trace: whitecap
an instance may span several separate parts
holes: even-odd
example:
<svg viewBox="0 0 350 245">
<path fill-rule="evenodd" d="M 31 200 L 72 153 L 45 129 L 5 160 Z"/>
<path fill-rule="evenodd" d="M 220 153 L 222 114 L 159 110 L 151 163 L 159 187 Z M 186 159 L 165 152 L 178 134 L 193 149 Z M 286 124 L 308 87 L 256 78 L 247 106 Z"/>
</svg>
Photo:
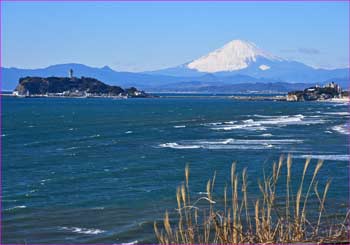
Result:
<svg viewBox="0 0 350 245">
<path fill-rule="evenodd" d="M 335 103 L 331 106 L 335 107 L 344 106 L 349 106 L 349 102 L 344 102 L 346 103 Z"/>
<path fill-rule="evenodd" d="M 348 112 L 343 112 L 345 111 L 341 112 L 330 112 L 324 113 L 322 114 L 333 115 L 348 116 L 350 115 L 350 113 Z"/>
<path fill-rule="evenodd" d="M 269 148 L 280 148 L 280 147 L 267 144 L 265 145 L 261 144 L 263 145 L 213 145 L 203 146 L 202 148 L 208 149 L 211 150 L 261 150 Z"/>
<path fill-rule="evenodd" d="M 350 124 L 348 123 L 344 123 L 346 124 L 337 125 L 332 127 L 331 129 L 341 134 L 350 135 Z"/>
<path fill-rule="evenodd" d="M 274 146 L 272 144 L 264 143 L 263 145 L 269 148 L 272 148 Z"/>
<path fill-rule="evenodd" d="M 275 116 L 263 115 L 257 114 L 252 115 L 255 117 L 262 118 L 266 118 L 277 117 Z"/>
<path fill-rule="evenodd" d="M 181 149 L 196 149 L 201 148 L 201 146 L 195 145 L 180 145 L 176 143 L 164 143 L 166 144 L 161 144 L 158 146 L 165 148 Z"/>
<path fill-rule="evenodd" d="M 270 133 L 266 133 L 259 136 L 265 137 L 269 137 L 274 136 Z"/>
<path fill-rule="evenodd" d="M 51 180 L 52 179 L 42 179 L 43 180 L 39 181 L 43 183 Z"/>
<path fill-rule="evenodd" d="M 123 245 L 131 245 L 136 244 L 139 242 L 136 240 L 134 241 L 133 241 L 125 243 L 120 243 Z"/>
<path fill-rule="evenodd" d="M 350 155 L 296 155 L 292 157 L 295 158 L 307 158 L 316 159 L 325 160 L 342 161 L 350 161 Z"/>
<path fill-rule="evenodd" d="M 267 128 L 263 126 L 260 126 L 260 124 L 250 124 L 244 125 L 244 124 L 242 125 L 236 125 L 220 127 L 214 127 L 210 129 L 215 130 L 221 130 L 228 131 L 238 129 L 243 129 L 253 131 L 263 131 L 267 130 Z"/>
<path fill-rule="evenodd" d="M 100 134 L 97 134 L 89 136 L 91 138 L 95 138 L 100 137 Z"/>
<path fill-rule="evenodd" d="M 221 125 L 224 123 L 222 122 L 215 122 L 211 123 L 204 123 L 199 125 L 206 126 L 214 126 Z"/>
<path fill-rule="evenodd" d="M 11 211 L 9 210 L 19 209 L 23 209 L 27 207 L 28 206 L 22 205 L 18 205 L 20 206 L 15 206 L 4 210 Z"/>
<path fill-rule="evenodd" d="M 177 125 L 175 126 L 173 127 L 175 128 L 186 128 L 186 125 Z"/>
<path fill-rule="evenodd" d="M 228 138 L 230 139 L 218 140 L 210 140 L 212 141 L 207 140 L 187 141 L 185 142 L 200 144 L 240 144 L 238 145 L 244 144 L 248 144 L 246 145 L 253 144 L 282 144 L 299 143 L 303 143 L 303 140 L 295 139 L 236 139 Z"/>
<path fill-rule="evenodd" d="M 80 148 L 78 147 L 70 147 L 68 148 L 64 149 L 66 150 L 74 150 Z"/>
<path fill-rule="evenodd" d="M 268 140 L 256 139 L 249 140 L 243 139 L 236 139 L 228 138 L 230 139 L 216 140 L 202 140 L 184 141 L 177 143 L 177 142 L 160 144 L 159 146 L 161 147 L 177 149 L 200 149 L 198 148 L 215 150 L 222 149 L 241 149 L 245 150 L 252 149 L 256 149 L 281 148 L 281 146 L 286 145 L 298 143 L 303 143 L 303 140 L 293 139 L 272 139 Z"/>
<path fill-rule="evenodd" d="M 305 118 L 303 115 L 299 114 L 298 115 L 290 116 L 285 116 L 271 117 L 263 120 L 259 120 L 257 121 L 251 120 L 253 124 L 272 125 L 277 125 L 275 124 L 284 125 L 297 124 L 301 124 L 304 118 Z"/>
<path fill-rule="evenodd" d="M 133 131 L 126 131 L 125 134 L 129 134 L 133 133 Z"/>
<path fill-rule="evenodd" d="M 256 131 L 262 130 L 260 131 L 267 130 L 267 126 L 276 126 L 281 127 L 291 125 L 303 125 L 320 124 L 326 122 L 321 119 L 309 118 L 305 118 L 305 116 L 301 114 L 296 115 L 280 116 L 264 116 L 260 115 L 263 119 L 258 120 L 250 119 L 243 120 L 239 123 L 234 123 L 228 126 L 222 123 L 211 124 L 213 130 L 223 130 L 225 131 L 238 129 Z M 259 115 L 254 115 L 257 116 Z"/>
<path fill-rule="evenodd" d="M 226 121 L 228 122 L 224 122 L 224 124 L 234 124 L 238 121 Z"/>
<path fill-rule="evenodd" d="M 70 231 L 74 233 L 84 234 L 95 235 L 105 232 L 104 230 L 91 228 L 87 228 L 73 227 L 60 227 L 61 230 L 65 230 Z"/>
<path fill-rule="evenodd" d="M 235 140 L 230 138 L 228 139 L 221 140 L 207 141 L 200 140 L 196 141 L 192 141 L 198 144 L 225 144 L 223 145 L 228 144 L 235 142 L 233 141 Z"/>
</svg>

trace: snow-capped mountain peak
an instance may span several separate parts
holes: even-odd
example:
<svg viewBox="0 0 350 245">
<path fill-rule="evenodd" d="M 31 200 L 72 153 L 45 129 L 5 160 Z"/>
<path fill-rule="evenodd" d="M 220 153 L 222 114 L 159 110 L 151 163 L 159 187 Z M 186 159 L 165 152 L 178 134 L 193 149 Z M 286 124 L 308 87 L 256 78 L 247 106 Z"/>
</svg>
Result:
<svg viewBox="0 0 350 245">
<path fill-rule="evenodd" d="M 258 48 L 254 43 L 246 41 L 240 40 L 233 40 L 222 47 L 218 49 L 187 64 L 187 67 L 202 72 L 207 72 L 212 73 L 226 71 L 234 71 L 243 69 L 248 67 L 250 63 L 255 62 L 259 56 L 260 57 L 273 61 L 282 61 L 282 59 L 278 57 L 272 55 Z M 264 68 L 270 69 L 265 66 L 261 69 L 264 70 Z"/>
</svg>

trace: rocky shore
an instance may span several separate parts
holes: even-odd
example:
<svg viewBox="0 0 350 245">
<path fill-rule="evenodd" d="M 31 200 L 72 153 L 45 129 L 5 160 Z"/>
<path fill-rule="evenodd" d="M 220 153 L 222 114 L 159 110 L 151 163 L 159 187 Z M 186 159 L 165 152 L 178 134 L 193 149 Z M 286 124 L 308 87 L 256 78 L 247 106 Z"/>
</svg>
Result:
<svg viewBox="0 0 350 245">
<path fill-rule="evenodd" d="M 341 87 L 335 83 L 332 82 L 322 87 L 318 86 L 309 87 L 303 90 L 297 91 L 293 91 L 284 96 L 279 95 L 275 96 L 231 96 L 230 98 L 235 100 L 246 101 L 286 101 L 290 102 L 313 101 L 318 101 L 331 102 L 344 103 L 349 102 L 349 91 L 343 91 Z"/>
</svg>

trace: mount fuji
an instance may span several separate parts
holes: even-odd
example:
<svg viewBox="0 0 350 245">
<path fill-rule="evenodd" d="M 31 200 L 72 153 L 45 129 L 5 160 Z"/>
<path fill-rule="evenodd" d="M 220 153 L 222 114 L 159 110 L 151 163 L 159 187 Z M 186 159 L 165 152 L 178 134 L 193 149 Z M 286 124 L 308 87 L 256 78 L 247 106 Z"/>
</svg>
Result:
<svg viewBox="0 0 350 245">
<path fill-rule="evenodd" d="M 148 91 L 173 92 L 244 92 L 256 90 L 263 91 L 275 91 L 284 92 L 297 89 L 302 89 L 311 85 L 320 84 L 330 81 L 338 82 L 344 89 L 349 87 L 349 68 L 328 70 L 329 69 L 316 69 L 300 62 L 288 60 L 274 55 L 261 49 L 251 42 L 239 40 L 233 40 L 222 47 L 211 52 L 203 56 L 178 66 L 154 71 L 134 73 L 136 72 L 125 72 L 113 70 L 107 66 L 99 68 L 86 66 L 81 64 L 60 64 L 38 69 L 1 68 L 2 77 L 1 82 L 2 90 L 13 90 L 16 86 L 20 77 L 29 76 L 66 76 L 69 69 L 73 69 L 75 76 L 88 76 L 96 78 L 110 85 L 129 86 L 133 86 Z"/>
<path fill-rule="evenodd" d="M 260 60 L 259 68 L 263 71 L 270 69 L 270 66 L 264 64 L 263 65 L 264 61 L 271 62 L 280 62 L 284 59 L 272 55 L 260 49 L 253 43 L 240 40 L 233 40 L 222 47 L 222 48 L 215 50 L 207 55 L 201 57 L 187 64 L 188 69 L 194 69 L 200 72 L 216 73 L 217 72 L 230 72 L 245 69 L 252 65 L 256 63 Z"/>
<path fill-rule="evenodd" d="M 316 69 L 300 62 L 288 60 L 274 55 L 261 49 L 251 42 L 240 40 L 233 40 L 222 47 L 194 60 L 179 66 L 150 72 L 147 74 L 158 74 L 176 76 L 202 76 L 208 73 L 219 77 L 223 77 L 235 75 L 241 75 L 250 76 L 259 79 L 261 78 L 277 80 L 293 83 L 301 82 L 304 83 L 318 83 L 328 79 L 349 77 L 348 68 L 331 70 L 325 69 Z"/>
</svg>

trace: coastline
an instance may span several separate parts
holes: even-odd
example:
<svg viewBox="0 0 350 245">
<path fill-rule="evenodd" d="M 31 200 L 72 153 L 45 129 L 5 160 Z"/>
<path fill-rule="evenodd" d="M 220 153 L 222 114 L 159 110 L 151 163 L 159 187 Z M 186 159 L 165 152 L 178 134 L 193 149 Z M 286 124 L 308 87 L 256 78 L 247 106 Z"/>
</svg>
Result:
<svg viewBox="0 0 350 245">
<path fill-rule="evenodd" d="M 262 95 L 264 96 L 258 95 L 247 94 L 245 95 L 232 95 L 226 94 L 228 95 L 203 94 L 199 94 L 193 95 L 185 93 L 184 94 L 180 93 L 174 93 L 174 95 L 152 95 L 147 97 L 129 96 L 66 96 L 44 95 L 20 96 L 15 95 L 11 93 L 12 94 L 6 93 L 0 93 L 0 96 L 8 97 L 21 98 L 72 98 L 83 99 L 96 98 L 115 99 L 119 99 L 142 98 L 199 98 L 197 99 L 204 98 L 214 98 L 229 99 L 239 101 L 264 101 L 287 102 L 296 102 L 294 101 L 288 101 L 286 96 L 280 95 Z M 320 100 L 316 100 L 298 101 L 301 102 L 318 102 L 341 103 L 350 103 L 350 98 L 329 98 L 331 99 Z"/>
<path fill-rule="evenodd" d="M 318 100 L 318 102 L 325 102 L 340 103 L 350 103 L 350 98 L 332 98 L 328 100 Z"/>
</svg>

